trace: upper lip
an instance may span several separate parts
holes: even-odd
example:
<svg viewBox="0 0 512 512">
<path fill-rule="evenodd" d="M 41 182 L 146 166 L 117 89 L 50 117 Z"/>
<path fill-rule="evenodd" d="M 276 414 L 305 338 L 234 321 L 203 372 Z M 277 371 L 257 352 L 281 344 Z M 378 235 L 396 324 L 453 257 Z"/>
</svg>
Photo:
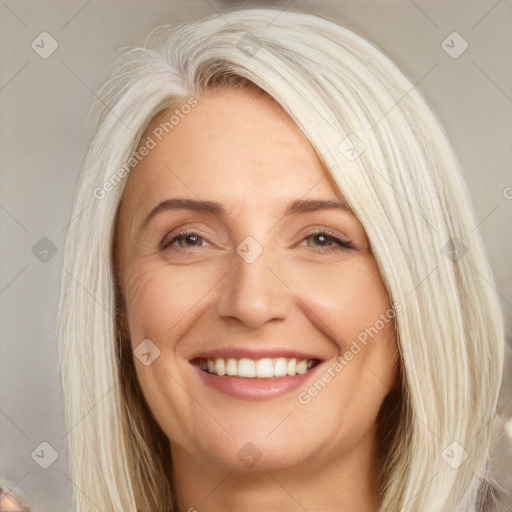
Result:
<svg viewBox="0 0 512 512">
<path fill-rule="evenodd" d="M 295 358 L 301 360 L 315 360 L 320 361 L 324 360 L 316 354 L 299 350 L 295 348 L 290 348 L 274 346 L 264 348 L 230 347 L 224 347 L 196 353 L 189 359 L 201 359 L 232 358 L 238 359 L 245 358 L 256 360 L 267 358 L 277 358 L 281 357 L 288 358 Z"/>
</svg>

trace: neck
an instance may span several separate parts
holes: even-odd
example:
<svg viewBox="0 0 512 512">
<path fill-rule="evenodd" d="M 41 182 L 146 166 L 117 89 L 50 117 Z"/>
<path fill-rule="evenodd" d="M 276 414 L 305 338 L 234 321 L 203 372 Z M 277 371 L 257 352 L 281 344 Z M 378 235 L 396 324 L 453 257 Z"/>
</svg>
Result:
<svg viewBox="0 0 512 512">
<path fill-rule="evenodd" d="M 205 510 L 212 512 L 231 512 L 243 510 L 245 512 L 267 512 L 271 510 L 321 510 L 325 512 L 377 512 L 380 501 L 378 482 L 378 465 L 375 455 L 375 435 L 362 439 L 359 445 L 352 448 L 349 452 L 326 459 L 325 454 L 317 460 L 309 459 L 301 465 L 285 468 L 263 468 L 256 471 L 257 465 L 250 471 L 242 472 L 234 468 L 220 468 L 218 464 L 209 464 L 191 457 L 189 453 L 176 446 L 172 449 L 173 455 L 176 493 L 179 512 L 191 512 Z"/>
</svg>

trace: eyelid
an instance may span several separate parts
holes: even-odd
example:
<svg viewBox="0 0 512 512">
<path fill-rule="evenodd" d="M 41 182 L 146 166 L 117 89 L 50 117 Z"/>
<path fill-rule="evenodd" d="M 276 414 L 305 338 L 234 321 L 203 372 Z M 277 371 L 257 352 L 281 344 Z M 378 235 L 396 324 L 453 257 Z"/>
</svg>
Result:
<svg viewBox="0 0 512 512">
<path fill-rule="evenodd" d="M 348 238 L 343 235 L 337 231 L 335 231 L 329 228 L 321 227 L 317 227 L 319 228 L 311 228 L 306 234 L 306 236 L 311 236 L 309 235 L 320 233 L 324 233 L 334 237 L 339 238 L 344 241 L 349 241 Z"/>
<path fill-rule="evenodd" d="M 336 230 L 322 226 L 317 227 L 309 228 L 306 234 L 302 235 L 301 241 L 307 238 L 316 234 L 324 234 L 328 235 L 333 238 L 337 239 L 345 244 L 352 246 L 353 248 L 357 248 L 357 245 L 347 236 Z"/>
</svg>

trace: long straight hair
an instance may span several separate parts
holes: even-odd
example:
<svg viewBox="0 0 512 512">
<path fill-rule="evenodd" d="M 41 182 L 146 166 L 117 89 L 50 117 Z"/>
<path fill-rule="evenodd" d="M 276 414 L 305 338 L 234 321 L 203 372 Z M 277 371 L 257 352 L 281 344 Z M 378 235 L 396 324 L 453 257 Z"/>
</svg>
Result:
<svg viewBox="0 0 512 512">
<path fill-rule="evenodd" d="M 115 254 L 116 216 L 130 169 L 142 155 L 136 151 L 151 120 L 166 108 L 177 110 L 165 131 L 192 109 L 201 95 L 218 87 L 258 86 L 280 104 L 309 140 L 330 175 L 366 231 L 391 301 L 403 305 L 396 319 L 400 367 L 399 385 L 387 397 L 379 415 L 382 512 L 476 512 L 489 511 L 492 485 L 489 467 L 500 419 L 497 410 L 504 358 L 503 322 L 493 280 L 458 161 L 441 126 L 417 90 L 387 57 L 362 37 L 330 20 L 304 13 L 253 9 L 234 11 L 190 24 L 157 27 L 149 36 L 144 48 L 124 48 L 96 106 L 97 125 L 80 173 L 65 249 L 57 326 L 66 406 L 71 474 L 75 486 L 74 511 L 110 510 L 137 512 L 175 510 L 168 440 L 152 417 L 136 379 L 133 356 L 119 320 L 123 307 L 116 276 Z"/>
</svg>

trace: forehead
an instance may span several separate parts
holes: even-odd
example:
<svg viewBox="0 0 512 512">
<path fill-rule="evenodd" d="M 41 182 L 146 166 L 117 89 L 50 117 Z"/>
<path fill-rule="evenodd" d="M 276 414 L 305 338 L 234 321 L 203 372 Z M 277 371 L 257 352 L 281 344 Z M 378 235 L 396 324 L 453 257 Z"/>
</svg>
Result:
<svg viewBox="0 0 512 512">
<path fill-rule="evenodd" d="M 196 106 L 185 115 L 172 118 L 179 121 L 166 130 L 162 129 L 175 112 L 176 108 L 169 109 L 159 114 L 151 123 L 141 140 L 142 145 L 150 136 L 156 144 L 132 170 L 128 180 L 123 201 L 154 202 L 165 199 L 168 194 L 194 196 L 204 199 L 214 199 L 218 201 L 247 203 L 253 201 L 260 205 L 281 197 L 289 199 L 304 195 L 313 190 L 316 196 L 341 197 L 307 138 L 284 110 L 262 90 L 245 89 L 220 90 L 198 97 Z"/>
</svg>

